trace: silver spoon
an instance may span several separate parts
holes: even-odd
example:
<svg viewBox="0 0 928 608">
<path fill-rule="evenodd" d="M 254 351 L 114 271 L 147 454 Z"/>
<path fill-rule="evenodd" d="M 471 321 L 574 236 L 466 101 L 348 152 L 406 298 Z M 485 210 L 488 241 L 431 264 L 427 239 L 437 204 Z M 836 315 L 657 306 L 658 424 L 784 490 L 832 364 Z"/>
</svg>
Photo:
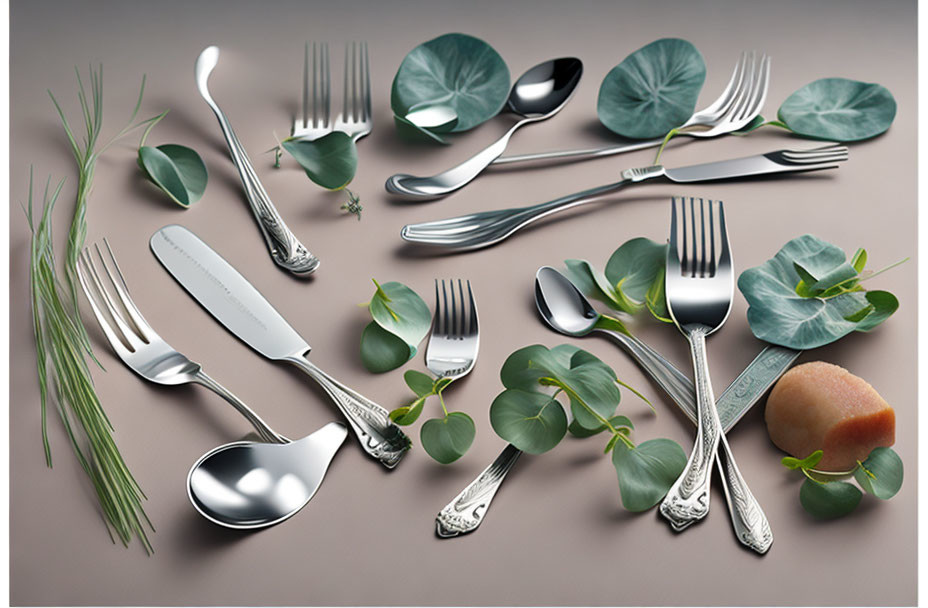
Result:
<svg viewBox="0 0 928 608">
<path fill-rule="evenodd" d="M 512 127 L 497 141 L 473 157 L 453 168 L 432 177 L 418 177 L 406 174 L 397 174 L 389 177 L 385 185 L 387 192 L 415 200 L 433 199 L 449 194 L 470 182 L 503 153 L 513 133 L 521 126 L 549 118 L 562 109 L 572 96 L 581 77 L 583 69 L 581 60 L 575 58 L 559 58 L 542 63 L 532 68 L 520 77 L 512 87 L 507 104 L 509 110 L 523 118 Z"/>
<path fill-rule="evenodd" d="M 220 446 L 203 455 L 192 467 L 187 478 L 188 497 L 199 513 L 216 524 L 233 529 L 257 529 L 280 523 L 301 510 L 317 491 L 332 459 L 347 435 L 347 428 L 339 422 L 331 422 L 305 438 L 295 441 L 282 438 L 285 443 L 264 443 L 241 441 Z"/>
</svg>

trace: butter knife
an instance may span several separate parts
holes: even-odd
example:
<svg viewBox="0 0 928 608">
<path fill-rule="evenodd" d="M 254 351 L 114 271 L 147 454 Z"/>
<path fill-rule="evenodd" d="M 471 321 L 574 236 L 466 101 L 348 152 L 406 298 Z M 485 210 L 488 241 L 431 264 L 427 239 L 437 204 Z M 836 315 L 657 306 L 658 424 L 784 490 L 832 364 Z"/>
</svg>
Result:
<svg viewBox="0 0 928 608">
<path fill-rule="evenodd" d="M 310 346 L 247 279 L 191 231 L 179 225 L 168 225 L 151 236 L 150 245 L 156 257 L 169 272 L 209 313 L 232 333 L 260 354 L 272 360 L 283 361 L 297 366 L 320 385 L 346 418 L 365 451 L 388 468 L 395 467 L 410 447 L 410 441 L 390 419 L 387 410 L 336 380 L 308 360 Z"/>
</svg>

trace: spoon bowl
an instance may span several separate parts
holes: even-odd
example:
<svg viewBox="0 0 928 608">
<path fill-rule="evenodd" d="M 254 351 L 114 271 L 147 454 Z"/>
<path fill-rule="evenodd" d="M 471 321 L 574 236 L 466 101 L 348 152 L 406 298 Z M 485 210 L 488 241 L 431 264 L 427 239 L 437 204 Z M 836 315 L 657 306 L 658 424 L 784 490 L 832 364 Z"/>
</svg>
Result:
<svg viewBox="0 0 928 608">
<path fill-rule="evenodd" d="M 576 58 L 569 57 L 550 60 L 537 65 L 523 74 L 512 87 L 507 103 L 508 110 L 523 117 L 498 140 L 474 156 L 453 168 L 431 177 L 419 177 L 408 174 L 397 174 L 389 177 L 385 185 L 387 192 L 412 200 L 425 200 L 439 198 L 461 188 L 471 181 L 504 152 L 513 133 L 523 125 L 547 119 L 559 112 L 574 94 L 583 72 L 582 62 Z"/>
<path fill-rule="evenodd" d="M 221 526 L 236 529 L 258 529 L 282 522 L 301 510 L 317 491 L 332 459 L 347 435 L 347 428 L 339 422 L 332 422 L 303 439 L 286 443 L 264 443 L 241 441 L 220 446 L 203 455 L 192 467 L 187 478 L 188 497 L 197 511 L 207 519 Z"/>
<path fill-rule="evenodd" d="M 576 337 L 585 336 L 595 329 L 600 316 L 587 299 L 570 280 L 552 267 L 544 266 L 537 271 L 535 282 L 535 300 L 539 313 L 546 324 L 559 333 Z"/>
</svg>

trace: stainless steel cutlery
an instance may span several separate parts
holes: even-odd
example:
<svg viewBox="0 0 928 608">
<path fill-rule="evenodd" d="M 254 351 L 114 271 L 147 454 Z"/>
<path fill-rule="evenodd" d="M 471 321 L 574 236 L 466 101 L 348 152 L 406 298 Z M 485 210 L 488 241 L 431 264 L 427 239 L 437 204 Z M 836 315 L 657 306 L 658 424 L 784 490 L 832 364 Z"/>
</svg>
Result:
<svg viewBox="0 0 928 608">
<path fill-rule="evenodd" d="M 346 418 L 365 452 L 389 468 L 396 466 L 410 447 L 409 440 L 390 419 L 387 410 L 333 378 L 308 360 L 310 347 L 253 285 L 225 260 L 195 235 L 184 227 L 172 225 L 161 229 L 152 236 L 150 245 L 157 258 L 179 283 L 214 317 L 232 333 L 260 354 L 270 359 L 294 364 L 320 385 Z"/>
<path fill-rule="evenodd" d="M 295 274 L 310 274 L 318 268 L 319 261 L 296 237 L 288 227 L 271 201 L 259 178 L 244 148 L 238 139 L 227 118 L 210 94 L 208 87 L 208 79 L 218 62 L 220 51 L 217 46 L 210 46 L 203 50 L 196 61 L 195 73 L 198 90 L 203 98 L 216 115 L 228 147 L 232 161 L 238 171 L 246 197 L 267 245 L 272 258 L 279 266 Z"/>
<path fill-rule="evenodd" d="M 651 180 L 662 179 L 677 183 L 705 182 L 776 174 L 812 171 L 835 168 L 848 157 L 848 148 L 834 144 L 830 144 L 805 150 L 778 150 L 764 154 L 676 168 L 666 168 L 660 165 L 624 170 L 620 181 L 564 196 L 551 201 L 526 207 L 505 209 L 474 213 L 452 218 L 404 226 L 400 237 L 409 242 L 441 248 L 463 250 L 483 248 L 500 242 L 532 222 L 563 210 L 584 204 L 633 184 Z"/>
<path fill-rule="evenodd" d="M 436 304 L 431 331 L 426 352 L 426 367 L 438 378 L 458 379 L 470 373 L 475 364 L 479 348 L 479 331 L 477 310 L 469 279 L 467 283 L 467 298 L 465 299 L 463 284 L 460 278 L 457 282 L 457 295 L 456 297 L 454 281 L 450 281 L 450 295 L 444 279 L 439 290 L 439 281 L 435 280 L 435 292 Z"/>
<path fill-rule="evenodd" d="M 683 473 L 672 486 L 660 506 L 660 512 L 678 532 L 706 516 L 709 511 L 712 467 L 720 442 L 725 456 L 724 468 L 726 494 L 739 540 L 760 553 L 767 552 L 773 539 L 766 517 L 741 475 L 724 435 L 711 385 L 705 338 L 718 330 L 728 318 L 731 308 L 734 285 L 734 275 L 723 203 L 690 198 L 672 200 L 670 237 L 666 260 L 665 286 L 668 309 L 675 324 L 686 337 L 690 345 L 695 376 L 697 421 L 697 432 L 694 446 Z"/>
<path fill-rule="evenodd" d="M 696 138 L 709 138 L 743 129 L 759 115 L 764 105 L 769 87 L 770 59 L 765 53 L 759 57 L 755 52 L 743 52 L 735 67 L 729 83 L 718 98 L 706 108 L 696 112 L 682 125 L 675 130 L 681 135 Z M 660 146 L 665 140 L 661 138 L 592 149 L 559 151 L 502 156 L 493 161 L 493 165 L 507 165 L 526 162 L 562 160 L 577 161 L 608 156 Z"/>
</svg>

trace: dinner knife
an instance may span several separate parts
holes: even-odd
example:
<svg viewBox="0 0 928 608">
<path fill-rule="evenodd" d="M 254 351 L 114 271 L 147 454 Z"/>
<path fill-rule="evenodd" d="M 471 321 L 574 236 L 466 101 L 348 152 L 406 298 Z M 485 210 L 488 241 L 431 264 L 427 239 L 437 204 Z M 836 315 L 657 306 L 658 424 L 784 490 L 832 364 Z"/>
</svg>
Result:
<svg viewBox="0 0 928 608">
<path fill-rule="evenodd" d="M 157 231 L 150 239 L 150 246 L 156 257 L 174 278 L 216 319 L 232 333 L 260 354 L 270 359 L 293 364 L 306 373 L 321 386 L 346 418 L 365 451 L 388 468 L 395 467 L 411 445 L 409 439 L 390 419 L 386 409 L 336 380 L 308 360 L 310 346 L 250 282 L 216 252 L 189 230 L 179 225 L 169 225 Z"/>
</svg>

